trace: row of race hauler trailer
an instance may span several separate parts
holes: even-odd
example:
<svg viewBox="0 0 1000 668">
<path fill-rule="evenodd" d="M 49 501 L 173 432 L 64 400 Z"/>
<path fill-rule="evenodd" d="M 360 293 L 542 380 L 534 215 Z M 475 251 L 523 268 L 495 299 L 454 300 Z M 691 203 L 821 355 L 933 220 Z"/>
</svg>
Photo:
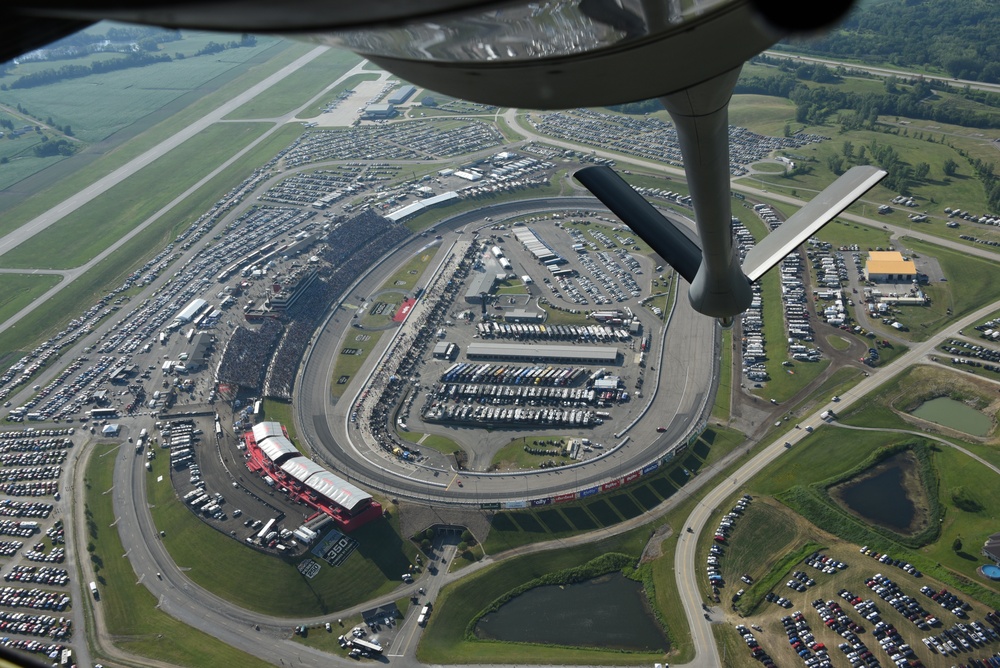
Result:
<svg viewBox="0 0 1000 668">
<path fill-rule="evenodd" d="M 533 366 L 524 367 L 513 365 L 491 364 L 456 363 L 443 373 L 440 380 L 445 383 L 457 382 L 524 385 L 572 385 L 587 373 L 585 369 L 577 367 Z"/>
<path fill-rule="evenodd" d="M 477 323 L 477 329 L 480 336 L 484 338 L 490 338 L 496 336 L 547 338 L 558 339 L 580 339 L 604 342 L 621 341 L 627 341 L 631 335 L 626 329 L 601 325 L 551 325 L 487 322 Z"/>
</svg>

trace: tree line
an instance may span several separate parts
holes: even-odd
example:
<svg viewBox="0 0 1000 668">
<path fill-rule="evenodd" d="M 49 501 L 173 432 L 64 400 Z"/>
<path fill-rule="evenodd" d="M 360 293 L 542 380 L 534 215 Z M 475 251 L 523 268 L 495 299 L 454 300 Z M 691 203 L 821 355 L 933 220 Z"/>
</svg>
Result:
<svg viewBox="0 0 1000 668">
<path fill-rule="evenodd" d="M 887 0 L 880 2 L 859 3 L 837 28 L 821 36 L 787 41 L 776 47 L 797 52 L 876 64 L 885 63 L 902 67 L 936 70 L 957 78 L 993 83 L 1000 82 L 1000 43 L 996 39 L 1000 26 L 1000 3 L 990 0 Z"/>
<path fill-rule="evenodd" d="M 866 124 L 874 124 L 879 116 L 898 116 L 977 128 L 1000 128 L 1000 95 L 966 89 L 956 90 L 944 83 L 917 77 L 908 81 L 893 77 L 886 79 L 883 92 L 868 91 L 862 93 L 840 90 L 833 86 L 814 86 L 807 83 L 837 83 L 843 79 L 841 69 L 832 69 L 821 64 L 797 64 L 786 59 L 761 56 L 753 61 L 765 64 L 773 64 L 777 68 L 774 74 L 753 74 L 740 77 L 735 93 L 769 95 L 788 98 L 796 104 L 796 122 L 819 125 L 826 123 L 831 115 L 838 114 L 845 130 L 856 129 Z M 938 94 L 943 90 L 986 106 L 997 108 L 996 112 L 975 110 L 952 100 L 940 100 Z M 854 111 L 853 118 L 841 114 L 845 110 Z"/>
<path fill-rule="evenodd" d="M 37 87 L 69 79 L 81 78 L 86 76 L 152 65 L 172 61 L 171 56 L 163 53 L 153 53 L 159 47 L 157 42 L 146 42 L 144 49 L 125 54 L 118 58 L 94 61 L 88 65 L 77 65 L 69 64 L 56 68 L 42 70 L 21 76 L 10 83 L 2 86 L 3 90 Z M 244 34 L 239 41 L 233 40 L 224 44 L 212 40 L 196 53 L 196 56 L 209 55 L 236 48 L 256 46 L 256 38 L 252 35 Z M 177 53 L 175 58 L 184 59 L 183 54 Z"/>
<path fill-rule="evenodd" d="M 163 54 L 152 54 L 144 52 L 134 52 L 119 58 L 97 61 L 92 62 L 89 66 L 83 65 L 64 65 L 58 68 L 47 69 L 24 75 L 7 85 L 10 89 L 31 88 L 46 85 L 68 79 L 81 78 L 86 76 L 139 67 L 144 67 L 153 64 L 172 61 L 169 55 Z"/>
</svg>

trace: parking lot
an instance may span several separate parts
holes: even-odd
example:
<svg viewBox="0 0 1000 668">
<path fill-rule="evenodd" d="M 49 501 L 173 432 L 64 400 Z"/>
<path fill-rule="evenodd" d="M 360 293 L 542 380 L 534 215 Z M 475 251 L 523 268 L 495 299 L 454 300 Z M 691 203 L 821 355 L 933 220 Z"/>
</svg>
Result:
<svg viewBox="0 0 1000 668">
<path fill-rule="evenodd" d="M 762 601 L 753 615 L 731 621 L 748 653 L 734 659 L 734 666 L 771 665 L 816 667 L 849 665 L 855 668 L 882 666 L 922 665 L 934 668 L 971 664 L 973 658 L 985 659 L 1000 651 L 1000 619 L 995 612 L 963 596 L 958 597 L 905 562 L 864 546 L 853 546 L 838 542 L 831 547 L 820 551 L 791 566 L 788 575 L 768 594 L 772 601 Z M 724 591 L 728 594 L 746 583 L 727 583 Z"/>
</svg>

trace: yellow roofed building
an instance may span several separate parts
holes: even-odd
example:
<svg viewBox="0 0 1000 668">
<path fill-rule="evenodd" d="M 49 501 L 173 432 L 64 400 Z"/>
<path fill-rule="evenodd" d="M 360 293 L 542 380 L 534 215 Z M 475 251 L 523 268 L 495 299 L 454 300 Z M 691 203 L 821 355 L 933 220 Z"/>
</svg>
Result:
<svg viewBox="0 0 1000 668">
<path fill-rule="evenodd" d="M 865 276 L 867 280 L 877 283 L 886 283 L 911 282 L 918 276 L 913 260 L 904 259 L 901 253 L 894 251 L 871 251 L 865 266 Z"/>
</svg>

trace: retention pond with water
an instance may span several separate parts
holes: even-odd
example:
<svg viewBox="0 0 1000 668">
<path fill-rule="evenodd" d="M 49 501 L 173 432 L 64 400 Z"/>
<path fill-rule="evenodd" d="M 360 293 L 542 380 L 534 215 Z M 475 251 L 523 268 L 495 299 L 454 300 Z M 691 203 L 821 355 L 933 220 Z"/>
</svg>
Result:
<svg viewBox="0 0 1000 668">
<path fill-rule="evenodd" d="M 938 397 L 923 403 L 910 413 L 916 417 L 978 437 L 987 436 L 992 426 L 992 419 L 987 415 L 959 401 L 946 397 Z"/>
<path fill-rule="evenodd" d="M 847 481 L 830 488 L 830 496 L 855 515 L 868 522 L 882 526 L 904 535 L 915 534 L 927 526 L 928 518 L 927 501 L 917 462 L 911 452 L 905 451 L 888 458 L 857 476 Z"/>
<path fill-rule="evenodd" d="M 580 583 L 561 586 L 549 585 L 533 588 L 504 604 L 496 611 L 483 616 L 476 625 L 476 636 L 485 639 L 633 651 L 666 651 L 670 648 L 667 635 L 652 613 L 641 583 L 629 579 L 620 573 L 612 573 Z"/>
</svg>

